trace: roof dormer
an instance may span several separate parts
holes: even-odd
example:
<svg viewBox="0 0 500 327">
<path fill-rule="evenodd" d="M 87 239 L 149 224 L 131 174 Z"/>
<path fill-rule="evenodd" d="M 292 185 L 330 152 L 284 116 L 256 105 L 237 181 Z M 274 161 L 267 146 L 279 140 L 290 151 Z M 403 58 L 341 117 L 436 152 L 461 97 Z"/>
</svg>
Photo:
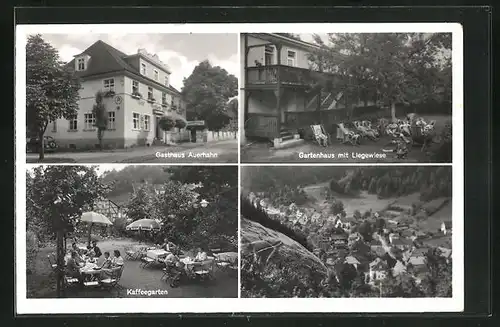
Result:
<svg viewBox="0 0 500 327">
<path fill-rule="evenodd" d="M 87 70 L 88 64 L 90 57 L 89 55 L 85 54 L 81 54 L 76 56 L 74 61 L 75 63 L 75 70 L 78 71 L 83 71 Z"/>
</svg>

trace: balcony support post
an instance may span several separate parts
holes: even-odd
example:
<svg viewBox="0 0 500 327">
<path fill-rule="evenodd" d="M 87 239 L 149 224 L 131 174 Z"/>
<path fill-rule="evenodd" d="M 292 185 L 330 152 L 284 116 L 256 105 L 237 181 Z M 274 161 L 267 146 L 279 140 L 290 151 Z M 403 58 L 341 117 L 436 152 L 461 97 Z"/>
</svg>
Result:
<svg viewBox="0 0 500 327">
<path fill-rule="evenodd" d="M 248 54 L 250 49 L 248 46 L 248 35 L 246 32 L 244 35 L 244 49 L 245 47 L 244 56 L 244 83 L 243 87 L 245 88 L 248 84 Z M 243 107 L 244 115 L 244 127 L 248 119 L 248 101 L 250 94 L 245 89 L 244 91 L 244 103 Z"/>
<path fill-rule="evenodd" d="M 277 100 L 276 104 L 278 113 L 277 114 L 277 133 L 276 138 L 279 138 L 281 133 L 281 120 L 282 116 L 281 107 L 281 99 L 283 92 L 283 90 L 281 84 L 281 66 L 280 68 L 281 62 L 281 53 L 282 45 L 280 44 L 275 44 L 275 45 L 277 52 L 277 72 L 276 70 L 277 82 L 276 86 L 275 95 Z"/>
<path fill-rule="evenodd" d="M 318 124 L 322 124 L 321 119 L 321 101 L 322 103 L 321 94 L 321 89 L 320 89 L 317 95 L 317 106 L 316 110 L 317 112 L 317 116 Z"/>
<path fill-rule="evenodd" d="M 281 121 L 282 115 L 281 104 L 281 100 L 283 93 L 284 90 L 279 86 L 278 86 L 274 93 L 276 97 L 277 117 L 277 135 L 274 137 L 278 138 L 280 137 L 281 129 Z"/>
</svg>

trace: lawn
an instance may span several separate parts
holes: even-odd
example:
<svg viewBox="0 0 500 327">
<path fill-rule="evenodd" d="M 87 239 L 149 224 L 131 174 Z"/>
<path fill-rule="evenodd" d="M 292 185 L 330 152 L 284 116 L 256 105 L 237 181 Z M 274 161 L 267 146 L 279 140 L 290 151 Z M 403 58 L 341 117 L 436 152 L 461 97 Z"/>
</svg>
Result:
<svg viewBox="0 0 500 327">
<path fill-rule="evenodd" d="M 88 298 L 121 297 L 127 297 L 127 289 L 135 290 L 140 289 L 144 291 L 151 290 L 166 290 L 169 295 L 153 295 L 150 297 L 171 297 L 176 298 L 180 297 L 197 298 L 232 298 L 238 296 L 238 279 L 237 274 L 215 270 L 215 280 L 207 282 L 190 282 L 186 284 L 182 284 L 176 288 L 171 288 L 165 281 L 160 279 L 163 274 L 161 266 L 153 266 L 144 269 L 140 267 L 140 261 L 130 260 L 126 259 L 123 273 L 120 284 L 125 290 L 120 292 L 97 289 L 75 289 L 70 291 L 67 297 Z M 27 275 L 27 298 L 52 298 L 56 297 L 55 283 L 55 276 L 52 274 L 47 257 L 48 253 L 55 252 L 55 247 L 45 247 L 40 250 L 37 256 L 34 273 Z M 110 240 L 104 240 L 98 244 L 102 252 L 108 251 L 111 252 L 116 249 L 120 251 L 125 259 L 125 248 L 140 243 L 130 239 L 114 239 Z M 128 297 L 149 297 L 146 295 L 128 295 Z"/>
<path fill-rule="evenodd" d="M 372 163 L 397 162 L 406 163 L 429 162 L 429 156 L 417 145 L 412 148 L 406 159 L 396 159 L 393 153 L 386 153 L 381 150 L 392 140 L 388 137 L 382 137 L 376 142 L 371 140 L 363 139 L 360 146 L 354 146 L 346 144 L 342 144 L 335 140 L 333 135 L 331 145 L 325 148 L 312 141 L 306 141 L 301 145 L 289 148 L 276 150 L 270 147 L 267 142 L 259 142 L 248 145 L 241 149 L 241 162 L 299 162 L 303 163 L 316 162 L 333 162 L 342 163 L 361 162 Z M 440 134 L 446 122 L 451 120 L 451 116 L 437 115 L 428 115 L 423 117 L 426 121 L 435 120 L 436 133 Z M 335 158 L 326 158 L 323 156 L 315 158 L 308 154 L 322 154 L 335 155 Z M 432 152 L 440 145 L 434 144 L 428 148 L 428 152 Z M 347 154 L 347 157 L 340 157 L 339 154 Z M 363 158 L 364 155 L 373 156 L 369 158 Z"/>
</svg>

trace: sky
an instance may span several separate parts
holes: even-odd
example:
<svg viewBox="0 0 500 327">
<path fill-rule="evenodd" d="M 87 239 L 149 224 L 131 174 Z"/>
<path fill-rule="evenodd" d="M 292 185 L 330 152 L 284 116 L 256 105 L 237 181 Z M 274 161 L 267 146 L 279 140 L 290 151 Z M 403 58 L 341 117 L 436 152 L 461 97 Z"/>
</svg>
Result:
<svg viewBox="0 0 500 327">
<path fill-rule="evenodd" d="M 69 61 L 76 55 L 82 52 L 99 39 L 127 54 L 135 54 L 139 48 L 143 48 L 150 53 L 156 53 L 162 61 L 170 67 L 172 71 L 170 79 L 172 85 L 180 91 L 183 85 L 183 79 L 188 77 L 196 66 L 202 61 L 208 59 L 213 65 L 220 66 L 225 69 L 231 74 L 238 76 L 239 69 L 238 50 L 238 34 L 164 34 L 102 34 L 91 33 L 87 34 L 42 34 L 43 38 L 58 50 L 62 60 Z"/>
</svg>

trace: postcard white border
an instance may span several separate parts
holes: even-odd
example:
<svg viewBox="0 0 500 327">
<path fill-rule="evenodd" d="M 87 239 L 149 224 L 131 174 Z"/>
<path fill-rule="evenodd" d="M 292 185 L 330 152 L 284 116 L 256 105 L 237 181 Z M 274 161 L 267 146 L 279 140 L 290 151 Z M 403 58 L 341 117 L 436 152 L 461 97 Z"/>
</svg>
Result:
<svg viewBox="0 0 500 327">
<path fill-rule="evenodd" d="M 21 218 L 15 220 L 16 232 L 16 299 L 15 314 L 72 314 L 95 313 L 105 314 L 122 313 L 195 313 L 270 312 L 283 313 L 306 312 L 314 313 L 393 312 L 459 312 L 464 310 L 464 266 L 463 249 L 464 186 L 463 91 L 463 37 L 462 26 L 457 23 L 343 23 L 337 24 L 321 23 L 301 24 L 231 24 L 230 30 L 235 33 L 248 32 L 334 33 L 387 32 L 448 32 L 453 34 L 452 48 L 453 96 L 453 164 L 416 164 L 414 165 L 453 166 L 453 197 L 452 201 L 453 229 L 452 241 L 453 251 L 453 296 L 449 298 L 420 298 L 416 299 L 396 298 L 375 298 L 261 299 L 235 298 L 227 299 L 200 298 L 192 299 L 174 298 L 72 299 L 26 299 L 26 220 Z M 15 137 L 16 141 L 16 217 L 26 217 L 26 187 L 25 174 L 26 164 L 25 141 L 25 82 L 26 78 L 25 65 L 25 53 L 26 35 L 40 33 L 66 34 L 109 33 L 131 34 L 144 33 L 228 33 L 228 24 L 112 24 L 90 25 L 58 25 L 16 25 L 16 45 L 15 49 L 16 71 L 15 75 L 16 95 Z M 296 164 L 268 164 L 275 166 L 291 166 Z M 369 165 L 399 165 L 387 163 Z M 198 165 L 219 165 L 202 163 Z M 322 166 L 326 164 L 306 164 Z M 361 166 L 366 164 L 348 164 Z"/>
</svg>

